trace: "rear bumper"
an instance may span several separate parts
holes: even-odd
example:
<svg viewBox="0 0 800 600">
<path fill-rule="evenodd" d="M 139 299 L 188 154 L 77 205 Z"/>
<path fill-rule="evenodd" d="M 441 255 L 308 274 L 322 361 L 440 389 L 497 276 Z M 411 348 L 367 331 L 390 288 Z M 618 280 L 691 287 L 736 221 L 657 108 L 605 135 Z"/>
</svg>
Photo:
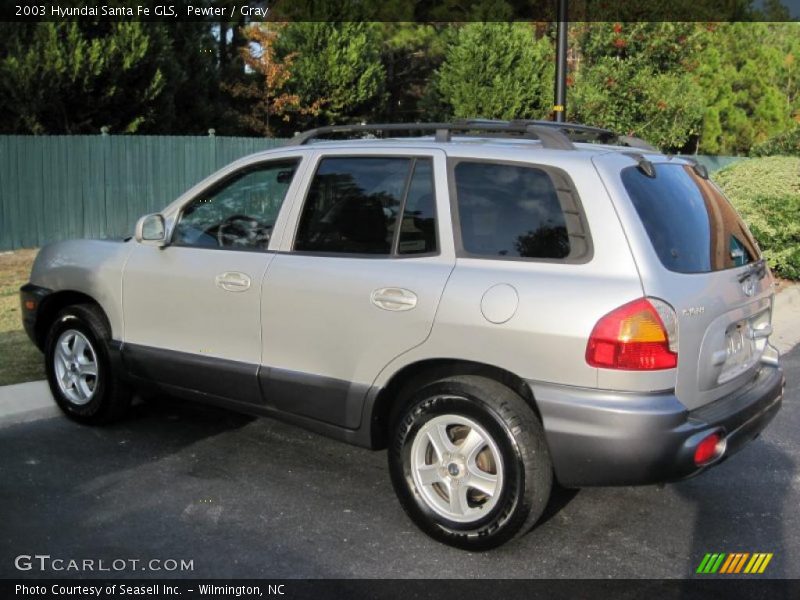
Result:
<svg viewBox="0 0 800 600">
<path fill-rule="evenodd" d="M 639 485 L 678 480 L 695 475 L 728 458 L 763 430 L 780 408 L 785 382 L 780 366 L 763 364 L 753 380 L 732 394 L 691 412 L 671 393 L 625 393 L 560 386 L 529 382 L 540 411 L 557 479 L 565 486 L 578 487 L 601 485 Z M 722 431 L 726 440 L 725 453 L 711 464 L 698 468 L 694 462 L 694 452 L 698 442 L 715 431 Z"/>
</svg>

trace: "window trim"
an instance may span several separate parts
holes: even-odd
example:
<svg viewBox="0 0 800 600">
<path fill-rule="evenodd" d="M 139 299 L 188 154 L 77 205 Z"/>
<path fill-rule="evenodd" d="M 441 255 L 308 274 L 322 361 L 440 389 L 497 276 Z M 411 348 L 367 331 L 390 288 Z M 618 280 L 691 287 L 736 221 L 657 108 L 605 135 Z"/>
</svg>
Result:
<svg viewBox="0 0 800 600">
<path fill-rule="evenodd" d="M 389 256 L 398 256 L 399 241 L 409 194 L 411 185 L 416 168 L 418 159 L 415 156 L 411 161 L 410 167 L 404 185 L 403 194 L 400 203 L 398 214 L 395 225 Z"/>
<path fill-rule="evenodd" d="M 456 258 L 463 258 L 533 263 L 572 264 L 577 265 L 589 263 L 594 257 L 593 240 L 581 199 L 573 180 L 564 169 L 550 165 L 518 160 L 497 159 L 468 157 L 449 157 L 447 161 L 448 189 L 450 198 L 452 225 Z M 558 202 L 565 217 L 571 213 L 576 215 L 580 226 L 579 231 L 571 226 L 569 219 L 565 218 L 567 234 L 570 239 L 577 237 L 585 240 L 586 250 L 581 254 L 574 257 L 574 245 L 570 243 L 570 253 L 564 258 L 541 258 L 477 254 L 467 251 L 463 245 L 455 172 L 456 166 L 465 163 L 493 164 L 538 169 L 544 172 L 550 177 L 556 191 Z M 565 194 L 570 195 L 575 207 L 572 211 L 565 204 Z M 558 187 L 558 179 L 564 180 L 566 189 Z"/>
<path fill-rule="evenodd" d="M 251 248 L 215 247 L 179 243 L 175 241 L 175 235 L 186 208 L 197 199 L 207 194 L 214 193 L 230 184 L 230 182 L 254 171 L 260 170 L 265 166 L 275 163 L 295 162 L 295 171 L 279 210 L 276 219 L 276 224 L 281 213 L 287 205 L 290 188 L 298 181 L 298 176 L 304 157 L 300 156 L 291 156 L 287 157 L 276 157 L 247 164 L 238 169 L 232 171 L 215 180 L 184 202 L 176 213 L 173 224 L 170 230 L 169 241 L 165 248 L 173 247 L 204 250 L 257 253 L 268 253 L 273 252 L 268 247 L 263 249 Z M 275 231 L 274 224 L 272 231 L 269 244 Z"/>
<path fill-rule="evenodd" d="M 285 254 L 326 258 L 351 258 L 381 260 L 405 260 L 423 258 L 437 257 L 441 255 L 440 220 L 435 174 L 436 170 L 434 155 L 413 153 L 409 154 L 359 153 L 353 154 L 321 154 L 317 156 L 313 171 L 307 179 L 299 209 L 294 225 L 289 249 L 280 253 Z M 372 158 L 394 158 L 407 159 L 411 161 L 411 167 L 406 179 L 403 196 L 401 200 L 401 209 L 398 213 L 398 222 L 394 232 L 391 252 L 386 254 L 328 252 L 299 250 L 295 249 L 298 234 L 304 211 L 313 182 L 323 161 L 328 158 L 345 159 Z M 432 180 L 431 178 L 432 198 L 435 214 L 435 228 L 436 251 L 416 254 L 397 254 L 397 248 L 402 220 L 411 183 L 416 166 L 416 161 L 420 159 L 426 159 L 431 161 Z"/>
</svg>

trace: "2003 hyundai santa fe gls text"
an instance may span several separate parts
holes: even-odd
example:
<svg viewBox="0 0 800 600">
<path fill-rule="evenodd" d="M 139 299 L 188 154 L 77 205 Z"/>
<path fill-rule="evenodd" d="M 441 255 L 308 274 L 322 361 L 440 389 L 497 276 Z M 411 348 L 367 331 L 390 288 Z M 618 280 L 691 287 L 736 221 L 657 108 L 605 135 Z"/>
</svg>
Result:
<svg viewBox="0 0 800 600">
<path fill-rule="evenodd" d="M 123 415 L 135 389 L 147 387 L 252 413 L 275 416 L 348 442 L 388 451 L 390 475 L 402 506 L 419 527 L 438 540 L 470 550 L 494 547 L 529 529 L 543 513 L 555 479 L 567 487 L 655 483 L 693 476 L 733 454 L 766 426 L 780 408 L 784 383 L 777 352 L 769 343 L 774 283 L 747 228 L 700 165 L 661 154 L 640 140 L 581 125 L 527 121 L 470 121 L 461 123 L 335 127 L 307 132 L 288 145 L 239 160 L 194 187 L 160 213 L 141 218 L 131 241 L 65 241 L 42 248 L 21 294 L 25 329 L 44 353 L 50 387 L 62 411 L 81 423 L 103 423 Z"/>
</svg>

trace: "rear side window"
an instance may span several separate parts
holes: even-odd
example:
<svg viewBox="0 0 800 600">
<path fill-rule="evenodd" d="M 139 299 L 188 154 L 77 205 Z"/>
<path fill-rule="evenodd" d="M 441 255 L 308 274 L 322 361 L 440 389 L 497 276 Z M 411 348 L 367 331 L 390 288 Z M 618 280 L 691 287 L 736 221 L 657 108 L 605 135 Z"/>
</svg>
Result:
<svg viewBox="0 0 800 600">
<path fill-rule="evenodd" d="M 463 250 L 469 255 L 492 257 L 543 259 L 564 259 L 571 256 L 585 255 L 588 251 L 587 237 L 583 232 L 575 199 L 569 190 L 570 186 L 564 180 L 558 186 L 549 171 L 543 168 L 518 164 L 460 161 L 454 169 L 458 217 Z M 562 199 L 570 206 L 565 210 Z"/>
<path fill-rule="evenodd" d="M 682 273 L 703 273 L 743 266 L 760 258 L 757 246 L 743 221 L 714 184 L 698 176 L 690 166 L 674 164 L 656 164 L 654 177 L 648 177 L 636 167 L 628 167 L 621 172 L 621 178 L 654 248 L 661 262 L 667 269 Z"/>
<path fill-rule="evenodd" d="M 303 209 L 294 246 L 294 250 L 325 253 L 386 255 L 431 253 L 436 250 L 435 205 L 433 191 L 432 162 L 430 158 L 390 157 L 331 157 L 322 160 L 312 181 Z"/>
</svg>

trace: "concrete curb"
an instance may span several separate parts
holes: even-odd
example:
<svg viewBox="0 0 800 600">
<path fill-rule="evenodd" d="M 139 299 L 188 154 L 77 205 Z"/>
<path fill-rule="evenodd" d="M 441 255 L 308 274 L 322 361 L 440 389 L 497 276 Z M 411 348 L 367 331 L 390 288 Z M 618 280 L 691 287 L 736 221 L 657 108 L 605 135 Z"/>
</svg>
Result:
<svg viewBox="0 0 800 600">
<path fill-rule="evenodd" d="M 770 342 L 783 354 L 787 353 L 800 342 L 800 284 L 789 284 L 781 287 L 775 297 L 774 311 L 772 320 L 773 334 L 770 338 Z"/>
<path fill-rule="evenodd" d="M 46 381 L 37 381 L 5 386 L 0 386 L 0 428 L 18 423 L 52 417 L 59 415 L 60 411 L 55 404 Z"/>
</svg>

